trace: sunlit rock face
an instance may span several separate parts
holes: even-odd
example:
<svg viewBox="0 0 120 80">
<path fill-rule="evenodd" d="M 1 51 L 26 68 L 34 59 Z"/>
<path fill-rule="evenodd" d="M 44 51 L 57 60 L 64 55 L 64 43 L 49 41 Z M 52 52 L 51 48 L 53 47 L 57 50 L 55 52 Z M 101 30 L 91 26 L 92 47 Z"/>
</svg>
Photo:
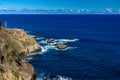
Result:
<svg viewBox="0 0 120 80">
<path fill-rule="evenodd" d="M 24 62 L 22 62 L 22 59 L 26 58 L 29 53 L 34 52 L 41 51 L 41 48 L 39 44 L 32 38 L 23 31 L 25 30 L 17 29 L 1 29 L 0 32 L 0 80 L 36 80 L 36 76 L 37 77 L 35 70 L 34 72 L 34 69 L 31 64 Z"/>
</svg>

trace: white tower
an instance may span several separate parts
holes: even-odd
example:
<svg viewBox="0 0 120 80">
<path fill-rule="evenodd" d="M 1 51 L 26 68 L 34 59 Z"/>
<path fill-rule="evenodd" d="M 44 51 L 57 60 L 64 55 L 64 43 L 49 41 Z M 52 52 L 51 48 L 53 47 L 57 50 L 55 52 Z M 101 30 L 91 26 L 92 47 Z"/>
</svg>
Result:
<svg viewBox="0 0 120 80">
<path fill-rule="evenodd" d="M 7 28 L 7 21 L 4 21 L 4 27 Z"/>
</svg>

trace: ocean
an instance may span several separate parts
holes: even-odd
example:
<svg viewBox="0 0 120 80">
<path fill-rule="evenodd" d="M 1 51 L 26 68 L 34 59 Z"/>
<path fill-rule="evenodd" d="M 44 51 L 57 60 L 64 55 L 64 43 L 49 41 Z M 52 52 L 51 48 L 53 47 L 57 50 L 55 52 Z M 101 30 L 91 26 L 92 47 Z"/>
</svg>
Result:
<svg viewBox="0 0 120 80">
<path fill-rule="evenodd" d="M 24 29 L 28 35 L 33 36 L 42 36 L 42 38 L 37 38 L 36 40 L 42 47 L 42 52 L 34 53 L 33 52 L 30 56 L 24 60 L 27 61 L 33 65 L 38 75 L 38 80 L 44 80 L 42 79 L 50 76 L 50 75 L 59 77 L 60 80 L 120 80 L 120 15 L 68 15 L 67 14 L 61 15 L 54 14 L 46 15 L 39 15 L 15 14 L 8 14 L 10 15 L 4 14 L 0 14 L 0 19 L 2 22 L 7 21 L 8 23 L 7 27 L 10 28 L 17 28 Z M 48 39 L 51 39 L 55 41 L 59 39 L 60 43 L 68 45 L 68 48 L 64 50 L 59 50 L 53 45 L 55 44 L 48 44 L 44 41 Z M 53 80 L 55 79 L 50 79 Z"/>
</svg>

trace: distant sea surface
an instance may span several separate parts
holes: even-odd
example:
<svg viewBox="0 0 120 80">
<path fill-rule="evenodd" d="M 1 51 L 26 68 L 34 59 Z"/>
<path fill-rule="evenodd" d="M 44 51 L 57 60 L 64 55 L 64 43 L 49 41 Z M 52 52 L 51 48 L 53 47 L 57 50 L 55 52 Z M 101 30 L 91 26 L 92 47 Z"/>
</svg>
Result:
<svg viewBox="0 0 120 80">
<path fill-rule="evenodd" d="M 8 23 L 7 27 L 12 28 L 20 28 L 25 30 L 29 35 L 34 36 L 41 36 L 44 38 L 36 38 L 37 42 L 41 45 L 43 49 L 42 52 L 35 53 L 26 59 L 26 61 L 30 62 L 34 67 L 38 75 L 38 80 L 42 80 L 42 78 L 47 76 L 51 74 L 57 75 L 61 77 L 61 80 L 71 80 L 69 79 L 76 80 L 120 80 L 120 15 L 8 15 L 4 15 L 0 14 L 0 19 L 3 23 L 3 21 L 7 21 Z M 56 49 L 54 45 L 45 43 L 45 40 L 50 38 L 54 40 L 59 40 L 60 42 L 65 44 L 69 46 L 66 50 L 62 51 Z M 75 39 L 73 41 L 69 40 L 69 38 Z"/>
</svg>

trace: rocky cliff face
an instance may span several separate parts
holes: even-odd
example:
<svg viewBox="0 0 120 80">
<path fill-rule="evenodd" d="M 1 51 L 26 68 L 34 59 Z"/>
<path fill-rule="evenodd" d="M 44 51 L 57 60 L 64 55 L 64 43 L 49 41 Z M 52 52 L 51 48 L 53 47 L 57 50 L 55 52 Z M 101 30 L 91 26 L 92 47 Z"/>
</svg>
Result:
<svg viewBox="0 0 120 80">
<path fill-rule="evenodd" d="M 0 80 L 36 80 L 36 74 L 33 67 L 28 63 L 22 62 L 22 58 L 23 60 L 28 54 L 32 52 L 41 51 L 41 48 L 34 39 L 27 35 L 23 30 L 19 29 L 4 29 L 0 30 Z"/>
</svg>

